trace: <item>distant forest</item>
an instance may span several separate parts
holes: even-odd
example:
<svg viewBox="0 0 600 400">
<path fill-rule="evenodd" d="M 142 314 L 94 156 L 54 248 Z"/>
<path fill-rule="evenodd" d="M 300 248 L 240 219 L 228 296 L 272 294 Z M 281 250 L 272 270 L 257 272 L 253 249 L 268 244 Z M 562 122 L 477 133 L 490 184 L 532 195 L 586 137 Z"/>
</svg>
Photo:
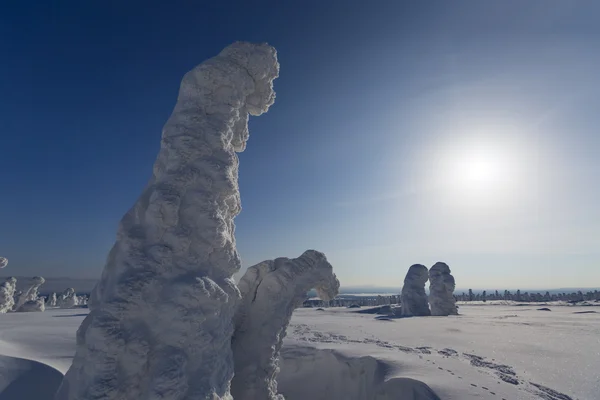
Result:
<svg viewBox="0 0 600 400">
<path fill-rule="evenodd" d="M 470 288 L 467 293 L 463 292 L 459 295 L 455 294 L 456 299 L 460 301 L 478 301 L 499 300 L 509 300 L 521 302 L 537 302 L 560 301 L 568 301 L 575 302 L 600 300 L 600 291 L 597 290 L 584 292 L 579 291 L 568 293 L 551 293 L 547 290 L 545 293 L 537 292 L 522 292 L 519 290 L 513 292 L 506 290 L 502 292 L 497 291 L 491 292 L 484 291 L 475 293 Z"/>
</svg>

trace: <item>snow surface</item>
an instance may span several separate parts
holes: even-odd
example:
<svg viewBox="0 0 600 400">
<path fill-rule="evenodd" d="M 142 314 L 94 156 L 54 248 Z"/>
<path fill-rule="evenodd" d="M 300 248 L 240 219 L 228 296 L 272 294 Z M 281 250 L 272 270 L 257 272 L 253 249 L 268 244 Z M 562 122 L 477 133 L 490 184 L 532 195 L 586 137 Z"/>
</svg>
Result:
<svg viewBox="0 0 600 400">
<path fill-rule="evenodd" d="M 429 302 L 431 310 L 431 315 L 436 316 L 440 316 L 457 315 L 458 313 L 456 305 L 456 301 L 453 295 L 455 288 L 455 280 L 448 265 L 442 262 L 438 262 L 433 265 L 429 271 L 430 291 L 429 298 Z"/>
<path fill-rule="evenodd" d="M 429 308 L 428 299 L 425 290 L 425 284 L 429 278 L 427 266 L 416 264 L 410 267 L 405 277 L 401 295 L 401 303 L 402 305 L 401 312 L 403 316 L 427 316 L 431 314 Z"/>
<path fill-rule="evenodd" d="M 150 181 L 137 201 L 120 222 L 116 242 L 110 252 L 99 283 L 92 292 L 89 304 L 90 313 L 78 331 L 76 355 L 57 396 L 57 400 L 128 399 L 229 399 L 233 365 L 231 342 L 234 311 L 241 295 L 231 276 L 240 269 L 240 259 L 236 250 L 233 219 L 241 210 L 238 176 L 239 161 L 236 152 L 244 151 L 248 137 L 248 117 L 266 112 L 276 97 L 272 85 L 279 72 L 276 51 L 269 45 L 238 42 L 227 47 L 218 55 L 200 64 L 183 77 L 176 105 L 163 130 L 161 144 Z"/>
<path fill-rule="evenodd" d="M 294 309 L 301 305 L 308 290 L 315 288 L 320 298 L 326 301 L 334 298 L 338 293 L 340 284 L 333 272 L 333 268 L 323 253 L 309 249 L 296 259 L 282 258 L 264 261 L 249 268 L 239 282 L 239 288 L 242 295 L 242 301 L 235 314 L 235 331 L 232 341 L 235 373 L 232 382 L 231 392 L 235 400 L 254 400 L 281 399 L 277 394 L 277 378 L 279 354 L 288 325 Z"/>
<path fill-rule="evenodd" d="M 535 307 L 495 306 L 490 307 L 462 305 L 459 316 L 441 317 L 417 317 L 397 319 L 378 319 L 371 315 L 356 313 L 349 309 L 331 308 L 320 311 L 313 309 L 298 309 L 294 312 L 281 353 L 278 391 L 290 400 L 376 399 L 358 395 L 384 389 L 397 393 L 395 399 L 436 399 L 424 393 L 421 397 L 403 397 L 402 393 L 427 392 L 418 382 L 425 384 L 444 400 L 494 399 L 519 400 L 598 400 L 600 391 L 600 310 L 596 307 L 550 307 L 551 312 L 539 311 Z M 75 351 L 75 334 L 87 310 L 50 309 L 43 313 L 12 313 L 0 315 L 0 359 L 0 377 L 15 376 L 16 365 L 6 362 L 6 357 L 33 360 L 49 366 L 30 372 L 27 382 L 38 382 L 38 374 L 42 377 L 53 369 L 65 374 Z M 51 400 L 53 395 L 40 393 L 35 400 Z M 514 379 L 518 385 L 503 381 L 501 373 L 506 380 Z M 411 380 L 401 380 L 385 385 L 388 381 L 402 378 Z M 577 314 L 597 309 L 598 313 Z M 0 392 L 0 400 L 9 399 Z M 10 399 L 27 399 L 27 397 L 11 397 Z"/>
</svg>

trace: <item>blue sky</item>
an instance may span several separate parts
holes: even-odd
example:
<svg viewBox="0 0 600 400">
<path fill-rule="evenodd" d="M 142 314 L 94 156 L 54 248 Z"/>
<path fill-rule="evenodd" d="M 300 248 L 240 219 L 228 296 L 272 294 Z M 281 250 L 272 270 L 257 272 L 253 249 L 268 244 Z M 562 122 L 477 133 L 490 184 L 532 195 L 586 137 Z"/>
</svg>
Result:
<svg viewBox="0 0 600 400">
<path fill-rule="evenodd" d="M 400 285 L 410 264 L 447 261 L 460 287 L 538 288 L 600 285 L 600 150 L 599 117 L 600 7 L 593 1 L 413 2 L 307 1 L 284 5 L 280 2 L 121 2 L 41 1 L 4 4 L 0 10 L 0 151 L 0 254 L 11 260 L 6 273 L 24 275 L 98 277 L 115 236 L 118 221 L 136 199 L 149 178 L 159 144 L 161 129 L 173 108 L 182 74 L 235 40 L 266 41 L 277 47 L 282 71 L 275 85 L 278 99 L 267 115 L 251 119 L 248 149 L 240 155 L 240 183 L 243 211 L 236 220 L 238 248 L 246 266 L 277 256 L 295 257 L 311 247 L 326 252 L 343 285 Z"/>
</svg>

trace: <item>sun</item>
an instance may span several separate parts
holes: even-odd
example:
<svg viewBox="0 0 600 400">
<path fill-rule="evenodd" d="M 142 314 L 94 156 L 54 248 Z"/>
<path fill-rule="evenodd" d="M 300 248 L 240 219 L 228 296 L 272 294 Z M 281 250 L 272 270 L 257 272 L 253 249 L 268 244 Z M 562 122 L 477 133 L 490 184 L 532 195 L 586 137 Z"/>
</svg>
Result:
<svg viewBox="0 0 600 400">
<path fill-rule="evenodd" d="M 482 185 L 496 181 L 501 177 L 503 168 L 502 167 L 502 161 L 493 155 L 482 153 L 484 154 L 475 154 L 467 155 L 459 164 L 458 178 L 464 181 L 465 184 L 476 185 Z"/>
</svg>

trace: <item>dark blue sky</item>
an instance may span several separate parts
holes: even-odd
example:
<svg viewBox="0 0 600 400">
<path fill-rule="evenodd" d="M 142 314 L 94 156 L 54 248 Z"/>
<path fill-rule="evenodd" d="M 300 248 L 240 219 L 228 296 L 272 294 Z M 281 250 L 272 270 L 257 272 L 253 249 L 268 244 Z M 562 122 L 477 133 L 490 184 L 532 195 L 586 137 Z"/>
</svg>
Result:
<svg viewBox="0 0 600 400">
<path fill-rule="evenodd" d="M 299 255 L 306 247 L 325 251 L 348 284 L 383 284 L 392 273 L 401 282 L 404 269 L 412 263 L 448 260 L 455 269 L 474 272 L 484 257 L 498 256 L 497 266 L 543 268 L 550 256 L 543 251 L 561 238 L 532 243 L 534 252 L 514 246 L 490 247 L 487 243 L 524 228 L 520 225 L 498 227 L 473 255 L 467 242 L 481 236 L 488 217 L 455 209 L 436 223 L 429 221 L 443 207 L 430 203 L 424 211 L 421 197 L 438 196 L 421 187 L 427 173 L 417 166 L 430 164 L 435 145 L 459 136 L 439 128 L 448 123 L 458 130 L 467 125 L 474 129 L 469 144 L 489 135 L 489 126 L 512 126 L 514 136 L 535 144 L 536 158 L 559 160 L 572 167 L 575 158 L 590 175 L 580 183 L 584 189 L 597 177 L 597 144 L 591 124 L 598 121 L 590 101 L 590 78 L 597 82 L 599 32 L 595 2 L 532 1 L 528 2 L 429 1 L 423 2 L 379 1 L 226 2 L 179 1 L 163 2 L 4 1 L 0 9 L 0 189 L 0 254 L 8 258 L 11 275 L 98 276 L 115 235 L 118 221 L 136 199 L 149 178 L 159 144 L 161 129 L 174 105 L 182 74 L 236 40 L 267 42 L 277 47 L 282 75 L 275 83 L 277 102 L 266 115 L 250 120 L 251 135 L 247 150 L 241 154 L 240 181 L 243 211 L 236 220 L 239 250 L 246 266 L 270 257 Z M 591 270 L 592 242 L 579 249 L 570 248 L 551 257 Z M 595 235 L 585 223 L 591 214 L 565 215 L 562 227 L 572 235 Z M 455 244 L 431 237 L 445 236 L 448 226 L 463 227 L 465 218 L 474 224 Z M 555 131 L 544 135 L 520 132 L 547 119 L 549 109 Z M 515 221 L 541 208 L 539 187 L 529 208 L 509 211 Z M 544 215 L 556 215 L 574 207 L 571 199 L 553 209 L 544 209 Z M 528 225 L 532 236 L 547 229 L 543 218 Z M 480 284 L 494 277 L 481 270 L 475 280 Z M 588 194 L 590 212 L 599 192 Z M 506 202 L 485 213 L 495 214 Z M 522 150 L 527 144 L 510 144 Z"/>
</svg>

